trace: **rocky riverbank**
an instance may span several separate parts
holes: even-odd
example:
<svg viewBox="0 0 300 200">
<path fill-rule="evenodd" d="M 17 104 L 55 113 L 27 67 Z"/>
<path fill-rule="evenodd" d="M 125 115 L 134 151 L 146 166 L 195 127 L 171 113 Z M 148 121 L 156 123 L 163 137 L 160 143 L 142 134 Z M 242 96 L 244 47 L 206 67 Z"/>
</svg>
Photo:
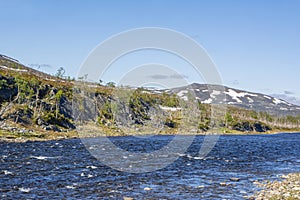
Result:
<svg viewBox="0 0 300 200">
<path fill-rule="evenodd" d="M 0 141 L 16 142 L 37 141 L 41 141 L 63 139 L 75 138 L 80 137 L 92 137 L 111 136 L 109 137 L 118 136 L 127 136 L 131 135 L 134 136 L 149 135 L 149 133 L 160 135 L 178 135 L 176 134 L 185 135 L 207 135 L 212 133 L 206 132 L 200 132 L 190 131 L 187 129 L 177 129 L 167 128 L 162 130 L 158 133 L 154 131 L 148 130 L 146 128 L 142 129 L 136 128 L 137 129 L 116 128 L 110 127 L 103 125 L 97 125 L 90 123 L 83 126 L 78 126 L 77 129 L 69 130 L 68 129 L 57 131 L 43 129 L 38 126 L 33 126 L 25 127 L 20 125 L 16 123 L 5 123 L 0 121 Z M 221 135 L 242 135 L 265 134 L 292 133 L 293 132 L 298 133 L 300 130 L 290 130 L 276 129 L 271 131 L 263 132 L 247 132 L 237 131 L 223 132 L 219 130 L 215 132 Z"/>
<path fill-rule="evenodd" d="M 292 174 L 284 175 L 282 176 L 283 180 L 279 181 L 275 181 L 269 182 L 259 183 L 259 186 L 263 188 L 262 190 L 257 193 L 252 197 L 248 198 L 250 199 L 263 200 L 268 199 L 277 200 L 299 200 L 300 198 L 300 173 L 294 173 Z"/>
</svg>

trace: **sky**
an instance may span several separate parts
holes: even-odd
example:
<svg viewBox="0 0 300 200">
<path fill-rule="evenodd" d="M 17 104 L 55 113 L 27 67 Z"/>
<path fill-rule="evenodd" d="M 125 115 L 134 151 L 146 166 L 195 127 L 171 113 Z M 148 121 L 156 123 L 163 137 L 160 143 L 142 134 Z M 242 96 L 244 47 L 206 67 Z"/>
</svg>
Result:
<svg viewBox="0 0 300 200">
<path fill-rule="evenodd" d="M 36 68 L 40 65 L 40 70 L 53 74 L 61 67 L 65 68 L 67 74 L 75 78 L 82 64 L 96 46 L 111 36 L 127 30 L 145 27 L 158 27 L 170 29 L 183 33 L 192 38 L 204 48 L 215 64 L 225 85 L 239 89 L 268 94 L 279 97 L 300 105 L 300 92 L 299 81 L 300 69 L 300 11 L 300 0 L 267 0 L 263 1 L 257 0 L 248 1 L 244 0 L 213 0 L 209 1 L 199 0 L 189 0 L 185 1 L 173 0 L 150 0 L 146 1 L 130 0 L 85 0 L 61 0 L 0 0 L 1 9 L 0 16 L 0 53 L 17 59 L 24 64 Z M 130 63 L 135 59 L 141 62 L 132 62 L 137 65 L 143 62 L 150 62 L 151 58 L 156 62 L 170 58 L 169 65 L 174 65 L 190 82 L 199 81 L 190 70 L 180 70 L 180 64 L 186 64 L 167 54 L 148 51 L 141 54 L 128 55 L 127 59 L 122 57 L 123 63 L 115 66 L 106 76 L 102 77 L 105 82 L 112 81 L 117 82 L 123 72 L 119 67 L 125 63 Z"/>
</svg>

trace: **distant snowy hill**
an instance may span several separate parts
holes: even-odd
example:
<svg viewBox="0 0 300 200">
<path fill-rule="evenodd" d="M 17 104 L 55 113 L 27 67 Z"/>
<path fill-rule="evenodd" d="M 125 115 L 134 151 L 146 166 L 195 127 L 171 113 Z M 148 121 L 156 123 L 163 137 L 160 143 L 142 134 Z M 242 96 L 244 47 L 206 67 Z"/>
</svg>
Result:
<svg viewBox="0 0 300 200">
<path fill-rule="evenodd" d="M 267 112 L 271 114 L 278 115 L 294 115 L 292 116 L 300 115 L 300 106 L 294 105 L 284 100 L 267 95 L 258 93 L 249 92 L 241 90 L 231 88 L 224 86 L 212 85 L 193 83 L 193 84 L 186 86 L 175 88 L 168 90 L 163 90 L 163 92 L 175 94 L 180 98 L 184 100 L 188 100 L 188 95 L 193 94 L 197 100 L 198 100 L 202 103 L 207 104 L 217 102 L 216 99 L 224 97 L 224 92 L 225 94 L 226 100 L 222 102 L 228 105 L 259 111 Z M 155 90 L 156 93 L 162 92 L 162 90 Z"/>
</svg>

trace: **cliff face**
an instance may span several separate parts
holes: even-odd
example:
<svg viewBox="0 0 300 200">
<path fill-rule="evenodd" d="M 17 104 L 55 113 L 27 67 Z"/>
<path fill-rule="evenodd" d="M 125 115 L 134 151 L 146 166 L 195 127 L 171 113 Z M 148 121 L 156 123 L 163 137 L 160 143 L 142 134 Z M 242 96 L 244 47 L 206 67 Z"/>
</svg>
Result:
<svg viewBox="0 0 300 200">
<path fill-rule="evenodd" d="M 34 131 L 51 131 L 60 132 L 69 131 L 76 128 L 76 123 L 97 122 L 98 125 L 109 126 L 116 125 L 117 121 L 114 115 L 111 102 L 115 102 L 114 98 L 111 94 L 115 88 L 102 86 L 97 84 L 84 82 L 78 82 L 48 75 L 27 67 L 13 60 L 0 57 L 0 128 L 9 131 L 31 132 Z M 130 118 L 132 124 L 142 124 L 148 120 L 147 115 L 150 104 L 154 103 L 155 98 L 147 97 L 140 92 L 132 97 L 130 107 L 123 106 L 124 109 L 120 109 L 118 114 L 123 116 L 124 120 Z M 75 87 L 73 85 L 82 85 L 86 88 Z"/>
<path fill-rule="evenodd" d="M 32 129 L 43 130 L 64 131 L 70 129 L 74 129 L 75 127 L 72 121 L 72 107 L 70 85 L 71 87 L 71 82 L 57 78 L 51 76 L 26 67 L 15 61 L 1 57 L 0 60 L 0 128 L 10 131 L 20 128 L 20 126 L 30 130 Z"/>
<path fill-rule="evenodd" d="M 38 80 L 33 77 L 29 80 L 24 80 L 21 78 L 0 76 L 0 81 L 4 82 L 0 89 L 0 100 L 1 104 L 0 113 L 0 122 L 10 122 L 29 127 L 36 125 L 36 128 L 59 131 L 66 129 L 74 129 L 75 127 L 72 121 L 72 103 L 70 97 L 70 93 L 69 89 L 58 87 L 50 84 L 39 82 L 36 86 L 32 83 Z"/>
</svg>

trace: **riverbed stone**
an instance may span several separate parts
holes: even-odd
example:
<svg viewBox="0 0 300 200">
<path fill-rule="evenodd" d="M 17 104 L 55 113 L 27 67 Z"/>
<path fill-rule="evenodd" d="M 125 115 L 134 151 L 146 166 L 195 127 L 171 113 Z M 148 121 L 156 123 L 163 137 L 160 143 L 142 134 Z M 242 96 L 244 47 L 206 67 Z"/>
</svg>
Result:
<svg viewBox="0 0 300 200">
<path fill-rule="evenodd" d="M 227 186 L 227 183 L 225 182 L 220 182 L 220 184 L 219 182 L 220 186 Z"/>
<path fill-rule="evenodd" d="M 134 200 L 134 198 L 130 197 L 123 197 L 123 200 Z"/>
<path fill-rule="evenodd" d="M 232 181 L 236 181 L 236 182 L 240 181 L 240 178 L 233 177 L 229 179 Z"/>
</svg>

